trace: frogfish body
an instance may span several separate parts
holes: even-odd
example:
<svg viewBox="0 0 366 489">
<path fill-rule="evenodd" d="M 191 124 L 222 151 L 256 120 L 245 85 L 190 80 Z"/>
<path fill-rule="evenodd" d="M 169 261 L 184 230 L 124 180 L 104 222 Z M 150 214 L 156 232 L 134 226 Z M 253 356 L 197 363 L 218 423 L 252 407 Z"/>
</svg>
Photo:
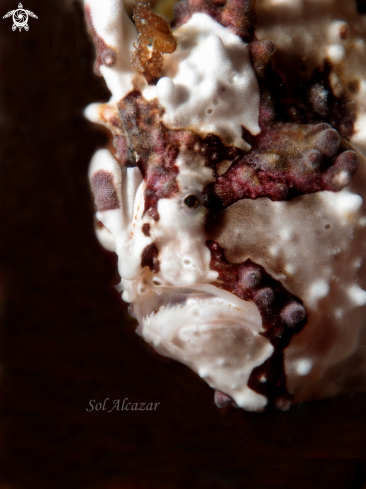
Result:
<svg viewBox="0 0 366 489">
<path fill-rule="evenodd" d="M 366 64 L 366 17 L 357 11 L 356 1 L 342 3 L 337 0 L 256 0 L 228 0 L 222 4 L 212 0 L 179 0 L 171 25 L 148 5 L 137 3 L 131 20 L 120 0 L 85 0 L 86 19 L 97 48 L 96 72 L 103 76 L 112 95 L 109 103 L 89 105 L 86 117 L 111 129 L 115 151 L 99 150 L 92 159 L 89 175 L 95 198 L 98 238 L 105 247 L 118 255 L 119 287 L 139 325 L 137 331 L 159 353 L 189 366 L 214 389 L 217 407 L 232 404 L 250 411 L 261 411 L 267 408 L 288 409 L 292 403 L 332 396 L 342 392 L 366 390 L 365 266 L 366 214 L 363 199 L 366 187 Z"/>
</svg>

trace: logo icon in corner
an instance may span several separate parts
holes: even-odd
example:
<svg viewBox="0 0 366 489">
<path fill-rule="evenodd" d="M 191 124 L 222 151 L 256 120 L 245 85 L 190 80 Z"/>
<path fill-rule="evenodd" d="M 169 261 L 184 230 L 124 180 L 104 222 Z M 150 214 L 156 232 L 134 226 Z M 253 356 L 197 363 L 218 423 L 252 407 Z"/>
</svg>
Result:
<svg viewBox="0 0 366 489">
<path fill-rule="evenodd" d="M 27 32 L 29 30 L 28 21 L 28 16 L 38 19 L 38 17 L 32 12 L 28 10 L 23 9 L 23 6 L 20 2 L 17 9 L 9 12 L 3 16 L 3 19 L 7 18 L 11 16 L 13 17 L 13 23 L 12 30 L 15 31 L 18 27 L 20 32 L 23 27 Z"/>
</svg>

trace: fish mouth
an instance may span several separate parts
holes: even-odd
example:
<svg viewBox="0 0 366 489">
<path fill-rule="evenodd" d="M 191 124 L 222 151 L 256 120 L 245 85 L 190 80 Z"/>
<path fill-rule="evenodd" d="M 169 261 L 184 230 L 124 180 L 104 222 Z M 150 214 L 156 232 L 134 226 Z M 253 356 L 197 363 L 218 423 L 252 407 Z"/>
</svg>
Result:
<svg viewBox="0 0 366 489">
<path fill-rule="evenodd" d="M 231 293 L 211 284 L 204 284 L 181 288 L 172 286 L 156 287 L 142 298 L 133 302 L 133 307 L 134 313 L 141 326 L 147 321 L 155 316 L 166 314 L 169 310 L 184 314 L 184 311 L 196 306 L 207 308 L 211 307 L 215 309 L 220 308 L 226 312 L 231 319 L 226 321 L 232 322 L 235 317 L 235 322 L 242 322 L 245 316 L 246 327 L 258 333 L 263 331 L 261 315 L 255 304 L 251 301 L 246 301 L 239 298 Z M 209 318 L 206 314 L 206 319 L 215 320 L 212 313 Z M 222 317 L 222 313 L 218 316 Z"/>
<path fill-rule="evenodd" d="M 194 371 L 213 388 L 228 395 L 239 406 L 250 411 L 263 410 L 267 403 L 267 398 L 247 387 L 251 371 L 268 359 L 273 354 L 273 347 L 263 335 L 262 319 L 258 307 L 251 301 L 245 301 L 211 284 L 205 284 L 188 288 L 164 287 L 159 292 L 153 291 L 142 298 L 133 302 L 135 313 L 139 323 L 138 332 L 157 352 L 186 365 Z"/>
</svg>

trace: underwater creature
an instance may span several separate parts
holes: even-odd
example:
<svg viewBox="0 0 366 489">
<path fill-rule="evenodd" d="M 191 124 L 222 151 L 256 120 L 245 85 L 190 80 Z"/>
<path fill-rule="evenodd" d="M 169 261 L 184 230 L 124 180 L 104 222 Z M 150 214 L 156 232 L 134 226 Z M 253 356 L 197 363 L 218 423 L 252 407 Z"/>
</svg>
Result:
<svg viewBox="0 0 366 489">
<path fill-rule="evenodd" d="M 271 408 L 286 410 L 291 404 L 366 389 L 365 267 L 366 215 L 363 199 L 365 193 L 366 117 L 366 21 L 361 2 L 333 0 L 208 0 L 180 0 L 175 6 L 172 24 L 153 12 L 149 4 L 136 3 L 130 20 L 120 0 L 84 0 L 88 27 L 96 46 L 95 72 L 103 76 L 112 95 L 110 102 L 87 106 L 86 115 L 91 121 L 105 125 L 113 133 L 114 154 L 104 148 L 96 152 L 90 166 L 90 181 L 95 197 L 98 240 L 109 250 L 116 251 L 123 299 L 138 322 L 137 332 L 159 353 L 189 366 L 214 389 L 218 408 L 231 404 L 253 412 Z"/>
</svg>

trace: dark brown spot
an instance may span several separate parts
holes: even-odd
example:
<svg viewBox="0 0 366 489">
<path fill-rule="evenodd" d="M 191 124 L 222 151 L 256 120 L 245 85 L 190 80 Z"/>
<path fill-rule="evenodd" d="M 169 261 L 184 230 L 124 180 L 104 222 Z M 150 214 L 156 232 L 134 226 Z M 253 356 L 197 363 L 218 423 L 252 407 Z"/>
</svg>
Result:
<svg viewBox="0 0 366 489">
<path fill-rule="evenodd" d="M 213 209 L 208 212 L 205 222 L 205 231 L 206 235 L 208 235 L 213 239 L 218 238 L 221 234 L 222 230 L 227 224 L 227 214 L 225 211 L 217 210 Z"/>
<path fill-rule="evenodd" d="M 158 249 L 154 242 L 152 243 L 146 247 L 145 248 L 142 253 L 141 264 L 142 268 L 146 267 L 147 266 L 151 269 L 153 273 L 158 273 L 160 269 L 160 264 L 158 258 L 158 253 L 159 255 Z"/>
<path fill-rule="evenodd" d="M 359 92 L 360 88 L 360 82 L 359 80 L 355 80 L 348 83 L 348 89 L 351 93 L 355 94 Z"/>
<path fill-rule="evenodd" d="M 250 58 L 254 69 L 257 76 L 261 77 L 265 77 L 265 70 L 275 50 L 275 46 L 274 43 L 268 40 L 263 41 L 254 41 L 249 44 L 249 48 Z"/>
<path fill-rule="evenodd" d="M 118 198 L 114 184 L 113 175 L 105 170 L 98 170 L 93 176 L 91 180 L 91 186 L 95 197 L 95 201 L 98 211 L 102 212 L 108 210 L 119 209 L 119 203 Z"/>
<path fill-rule="evenodd" d="M 342 24 L 339 29 L 339 33 L 340 37 L 342 40 L 346 40 L 348 38 L 349 34 L 349 28 L 347 24 Z"/>
<path fill-rule="evenodd" d="M 296 51 L 290 52 L 286 49 L 279 47 L 265 69 L 265 76 L 258 78 L 261 94 L 260 121 L 261 128 L 265 126 L 263 115 L 268 107 L 272 108 L 278 122 L 288 122 L 307 123 L 326 122 L 339 132 L 340 136 L 349 140 L 354 132 L 355 113 L 354 94 L 348 85 L 352 80 L 341 80 L 343 90 L 340 94 L 334 95 L 330 80 L 330 76 L 334 69 L 331 63 L 327 60 L 320 66 L 314 66 L 303 57 L 299 56 Z M 344 35 L 348 27 L 344 24 L 341 29 L 340 35 Z"/>
<path fill-rule="evenodd" d="M 143 223 L 142 230 L 143 234 L 147 237 L 151 236 L 150 235 L 150 225 L 149 223 L 145 223 L 144 225 Z"/>
</svg>

